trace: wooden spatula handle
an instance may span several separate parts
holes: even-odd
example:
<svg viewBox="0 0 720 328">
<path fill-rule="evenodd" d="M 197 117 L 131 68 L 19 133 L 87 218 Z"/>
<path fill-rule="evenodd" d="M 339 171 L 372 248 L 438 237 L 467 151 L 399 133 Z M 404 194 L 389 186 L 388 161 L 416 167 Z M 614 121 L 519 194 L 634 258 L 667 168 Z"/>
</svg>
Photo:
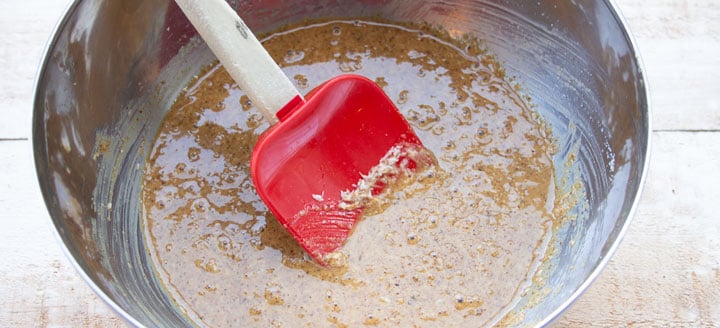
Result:
<svg viewBox="0 0 720 328">
<path fill-rule="evenodd" d="M 276 112 L 300 94 L 291 82 L 278 66 L 247 26 L 232 8 L 223 0 L 176 0 L 176 2 L 225 68 L 271 124 L 277 123 Z"/>
</svg>

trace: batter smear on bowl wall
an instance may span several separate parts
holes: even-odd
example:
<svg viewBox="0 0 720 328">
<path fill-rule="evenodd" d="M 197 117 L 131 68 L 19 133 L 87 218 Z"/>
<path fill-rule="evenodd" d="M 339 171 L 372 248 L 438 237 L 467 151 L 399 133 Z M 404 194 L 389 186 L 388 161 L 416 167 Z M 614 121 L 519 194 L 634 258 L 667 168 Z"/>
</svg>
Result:
<svg viewBox="0 0 720 328">
<path fill-rule="evenodd" d="M 552 160 L 555 148 L 550 130 L 493 57 L 482 50 L 479 42 L 470 38 L 454 39 L 437 28 L 385 22 L 349 20 L 324 20 L 286 27 L 263 38 L 263 45 L 302 92 L 308 92 L 318 84 L 340 74 L 351 73 L 366 76 L 384 89 L 417 133 L 434 161 L 377 196 L 347 195 L 349 201 L 363 201 L 367 209 L 330 268 L 318 267 L 276 221 L 256 194 L 249 173 L 250 154 L 259 135 L 270 126 L 218 63 L 205 68 L 177 99 L 158 132 L 145 171 L 143 190 L 145 231 L 160 278 L 177 303 L 198 323 L 214 327 L 239 325 L 299 327 L 304 326 L 415 326 L 490 325 L 500 321 L 525 292 L 545 255 L 554 220 L 562 219 L 568 206 L 559 206 Z"/>
</svg>

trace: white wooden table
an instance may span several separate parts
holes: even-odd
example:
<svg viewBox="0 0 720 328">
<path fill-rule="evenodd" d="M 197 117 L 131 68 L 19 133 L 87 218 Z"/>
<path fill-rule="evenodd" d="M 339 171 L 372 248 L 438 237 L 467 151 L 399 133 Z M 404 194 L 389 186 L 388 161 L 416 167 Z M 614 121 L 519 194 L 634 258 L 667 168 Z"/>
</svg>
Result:
<svg viewBox="0 0 720 328">
<path fill-rule="evenodd" d="M 653 148 L 649 176 L 638 212 L 620 248 L 602 275 L 558 323 L 559 326 L 656 327 L 680 326 L 720 327 L 720 0 L 616 0 L 638 42 L 649 80 L 653 110 Z M 67 260 L 53 234 L 51 222 L 41 197 L 36 179 L 30 142 L 33 80 L 45 43 L 68 0 L 0 0 L 0 205 L 0 327 L 121 327 L 125 323 L 89 289 Z"/>
</svg>

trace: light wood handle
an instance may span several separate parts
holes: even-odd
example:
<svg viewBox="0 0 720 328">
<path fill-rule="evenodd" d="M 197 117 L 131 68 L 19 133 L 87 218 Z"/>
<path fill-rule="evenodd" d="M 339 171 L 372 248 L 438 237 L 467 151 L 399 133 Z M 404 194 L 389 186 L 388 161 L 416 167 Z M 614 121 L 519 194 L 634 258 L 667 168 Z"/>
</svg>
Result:
<svg viewBox="0 0 720 328">
<path fill-rule="evenodd" d="M 235 11 L 223 0 L 175 0 L 178 5 L 231 76 L 271 124 L 277 123 L 276 113 L 294 98 L 301 95 Z"/>
</svg>

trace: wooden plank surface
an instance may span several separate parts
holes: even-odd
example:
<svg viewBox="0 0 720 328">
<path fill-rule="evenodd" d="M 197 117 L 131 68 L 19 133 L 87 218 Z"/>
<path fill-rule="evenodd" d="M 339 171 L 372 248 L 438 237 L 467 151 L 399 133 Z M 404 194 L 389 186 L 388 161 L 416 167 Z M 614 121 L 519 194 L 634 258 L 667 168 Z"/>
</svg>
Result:
<svg viewBox="0 0 720 328">
<path fill-rule="evenodd" d="M 648 75 L 654 117 L 653 122 L 655 131 L 678 130 L 720 130 L 720 29 L 720 0 L 623 0 L 616 1 L 636 40 Z"/>
<path fill-rule="evenodd" d="M 720 163 L 720 0 L 616 0 L 637 39 L 649 79 L 654 119 L 652 161 L 647 184 L 636 216 L 619 250 L 598 280 L 558 322 L 557 326 L 646 327 L 684 326 L 689 327 L 720 327 Z M 25 0 L 21 1 L 0 0 L 0 102 L 3 118 L 0 123 L 0 251 L 3 261 L 0 271 L 0 327 L 117 327 L 125 325 L 84 283 L 60 250 L 38 189 L 32 159 L 30 136 L 33 79 L 46 40 L 68 1 Z"/>
</svg>

